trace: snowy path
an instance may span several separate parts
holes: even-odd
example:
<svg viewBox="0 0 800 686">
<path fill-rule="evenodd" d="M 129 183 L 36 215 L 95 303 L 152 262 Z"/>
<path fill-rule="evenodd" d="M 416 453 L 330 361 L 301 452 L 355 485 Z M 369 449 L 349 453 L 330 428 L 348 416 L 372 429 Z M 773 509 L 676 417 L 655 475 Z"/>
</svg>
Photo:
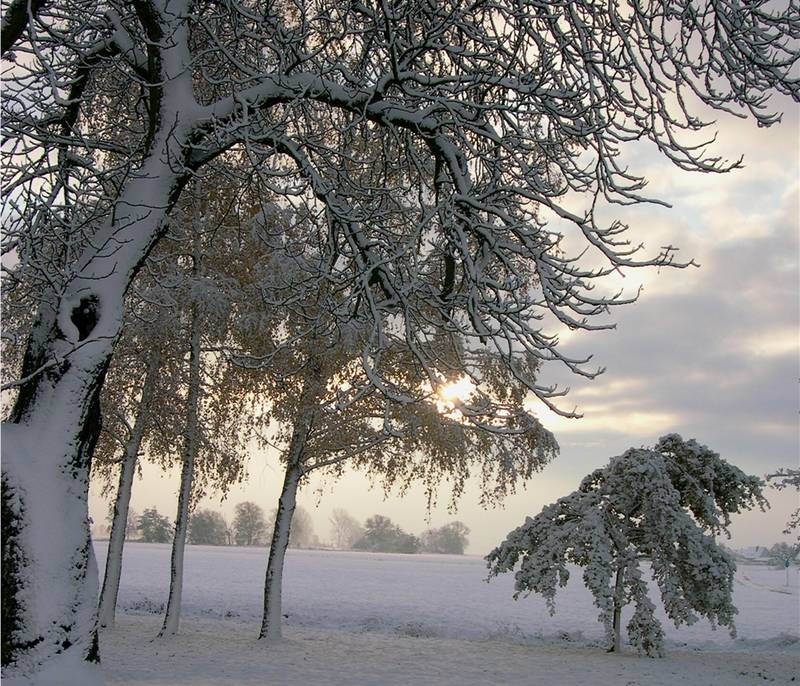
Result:
<svg viewBox="0 0 800 686">
<path fill-rule="evenodd" d="M 194 619 L 184 623 L 181 634 L 165 643 L 151 642 L 158 629 L 158 618 L 123 616 L 116 629 L 102 633 L 102 646 L 109 685 L 160 686 L 422 686 L 752 686 L 756 684 L 792 684 L 797 677 L 797 656 L 789 653 L 732 653 L 672 651 L 665 659 L 638 658 L 629 654 L 612 656 L 598 649 L 572 645 L 554 646 L 517 644 L 512 642 L 388 636 L 383 634 L 304 629 L 291 629 L 284 640 L 270 647 L 256 642 L 257 624 L 222 620 Z"/>
</svg>

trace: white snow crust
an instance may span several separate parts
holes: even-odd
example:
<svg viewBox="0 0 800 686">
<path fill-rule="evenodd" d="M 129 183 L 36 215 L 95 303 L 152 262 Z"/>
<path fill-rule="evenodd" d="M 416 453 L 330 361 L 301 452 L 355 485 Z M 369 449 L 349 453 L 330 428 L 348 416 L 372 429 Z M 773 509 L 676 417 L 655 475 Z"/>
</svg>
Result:
<svg viewBox="0 0 800 686">
<path fill-rule="evenodd" d="M 791 585 L 785 588 L 785 571 L 757 566 L 740 566 L 735 589 L 739 638 L 731 639 L 726 630 L 713 631 L 706 621 L 676 630 L 661 613 L 668 642 L 666 659 L 637 658 L 629 647 L 624 655 L 606 655 L 596 609 L 577 572 L 559 595 L 556 616 L 550 617 L 542 600 L 533 596 L 514 602 L 511 576 L 487 582 L 484 561 L 476 556 L 405 555 L 289 550 L 284 585 L 285 640 L 268 644 L 258 640 L 266 549 L 187 546 L 181 635 L 153 643 L 168 592 L 169 545 L 133 543 L 127 546 L 121 587 L 118 626 L 101 633 L 104 670 L 109 684 L 262 684 L 395 685 L 404 684 L 582 684 L 615 685 L 628 683 L 662 685 L 683 683 L 734 686 L 772 681 L 787 683 L 797 674 L 800 650 L 797 570 L 792 570 Z M 104 560 L 105 542 L 96 543 L 99 560 Z"/>
<path fill-rule="evenodd" d="M 505 638 L 524 643 L 565 640 L 598 646 L 604 635 L 592 597 L 581 582 L 580 569 L 576 567 L 566 588 L 559 593 L 555 615 L 550 618 L 544 601 L 535 595 L 513 601 L 513 580 L 510 575 L 485 582 L 488 572 L 481 556 L 409 555 L 290 549 L 287 554 L 283 606 L 286 626 L 403 635 L 468 639 Z M 659 608 L 658 616 L 663 622 L 669 646 L 734 650 L 759 645 L 799 647 L 798 570 L 792 571 L 790 588 L 785 587 L 785 571 L 759 566 L 740 566 L 737 572 L 734 601 L 739 610 L 736 620 L 738 638 L 731 639 L 726 629 L 713 630 L 705 620 L 677 630 Z M 253 621 L 261 619 L 267 548 L 187 546 L 182 616 Z M 134 543 L 127 545 L 119 598 L 119 612 L 131 614 L 157 614 L 167 601 L 169 574 L 169 545 Z M 95 544 L 99 560 L 105 560 L 106 541 Z M 651 597 L 658 607 L 657 588 L 650 584 Z"/>
</svg>

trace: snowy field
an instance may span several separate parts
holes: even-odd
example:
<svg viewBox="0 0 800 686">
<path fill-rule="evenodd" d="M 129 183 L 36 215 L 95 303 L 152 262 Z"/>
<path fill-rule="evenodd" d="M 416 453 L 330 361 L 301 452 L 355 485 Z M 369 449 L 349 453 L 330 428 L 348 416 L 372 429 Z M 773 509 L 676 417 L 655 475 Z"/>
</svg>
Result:
<svg viewBox="0 0 800 686">
<path fill-rule="evenodd" d="M 261 608 L 266 550 L 187 546 L 181 636 L 164 643 L 153 643 L 168 590 L 169 546 L 131 543 L 126 548 L 117 628 L 102 634 L 106 672 L 112 684 L 391 684 L 621 684 L 711 684 L 792 683 L 800 660 L 798 573 L 792 569 L 788 588 L 784 571 L 754 566 L 740 566 L 734 597 L 739 610 L 736 639 L 704 622 L 677 630 L 664 619 L 670 656 L 662 661 L 606 654 L 600 644 L 602 632 L 590 594 L 581 586 L 579 569 L 557 598 L 557 615 L 550 617 L 538 596 L 513 601 L 510 575 L 485 583 L 486 571 L 482 558 L 470 556 L 406 555 L 290 550 L 284 586 L 285 640 L 269 648 L 255 641 Z M 99 541 L 95 547 L 102 567 L 107 545 Z"/>
</svg>

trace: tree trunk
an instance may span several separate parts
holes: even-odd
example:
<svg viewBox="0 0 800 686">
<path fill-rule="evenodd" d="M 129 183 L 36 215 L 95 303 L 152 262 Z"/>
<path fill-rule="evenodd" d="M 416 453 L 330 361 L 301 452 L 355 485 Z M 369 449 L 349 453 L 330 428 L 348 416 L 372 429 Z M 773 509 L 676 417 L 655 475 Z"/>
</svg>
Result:
<svg viewBox="0 0 800 686">
<path fill-rule="evenodd" d="M 91 546 L 87 507 L 91 456 L 101 430 L 100 392 L 121 327 L 125 294 L 148 253 L 167 228 L 167 219 L 190 173 L 185 166 L 196 115 L 192 91 L 187 25 L 182 15 L 162 13 L 158 17 L 170 39 L 160 46 L 158 83 L 169 79 L 170 97 L 159 98 L 152 112 L 152 133 L 139 168 L 131 168 L 104 225 L 92 237 L 77 260 L 66 267 L 63 281 L 42 298 L 27 346 L 17 400 L 2 433 L 2 660 L 4 682 L 23 681 L 44 684 L 102 684 L 97 637 L 97 570 Z"/>
<path fill-rule="evenodd" d="M 621 611 L 624 603 L 623 594 L 624 569 L 620 566 L 616 571 L 613 611 L 613 644 L 608 652 L 621 652 Z"/>
<path fill-rule="evenodd" d="M 3 426 L 2 519 L 2 657 L 4 680 L 30 676 L 43 684 L 82 682 L 88 684 L 102 683 L 99 664 L 96 621 L 97 568 L 92 550 L 88 520 L 88 491 L 91 455 L 99 434 L 100 420 L 99 393 L 107 362 L 98 371 L 95 379 L 82 377 L 85 385 L 80 394 L 75 382 L 76 406 L 55 411 L 50 422 L 40 421 L 10 423 Z M 36 414 L 28 410 L 23 416 Z"/>
<path fill-rule="evenodd" d="M 289 542 L 292 518 L 296 507 L 296 496 L 300 480 L 303 474 L 303 463 L 308 438 L 316 420 L 319 398 L 324 386 L 318 365 L 312 358 L 310 365 L 310 373 L 305 383 L 300 402 L 300 410 L 294 425 L 287 456 L 285 478 L 275 519 L 273 534 L 268 556 L 264 595 L 264 608 L 259 639 L 275 640 L 281 638 L 282 578 L 286 551 Z"/>
<path fill-rule="evenodd" d="M 42 683 L 101 683 L 96 628 L 98 577 L 90 539 L 87 508 L 91 456 L 101 430 L 100 391 L 122 323 L 123 297 L 143 259 L 166 228 L 166 217 L 182 181 L 163 161 L 150 158 L 123 190 L 109 225 L 99 230 L 96 239 L 74 267 L 75 275 L 63 290 L 43 301 L 28 342 L 17 401 L 2 431 L 3 564 L 2 569 L 2 659 L 5 679 L 30 678 Z M 144 208 L 138 198 L 149 198 L 153 206 Z"/>
<path fill-rule="evenodd" d="M 300 465 L 287 466 L 283 486 L 276 515 L 272 539 L 269 551 L 264 594 L 264 608 L 259 638 L 274 640 L 281 638 L 282 584 L 282 578 L 286 551 L 289 543 L 292 519 L 296 505 L 296 496 L 300 479 L 302 474 Z"/>
<path fill-rule="evenodd" d="M 100 599 L 98 618 L 101 627 L 113 626 L 121 573 L 123 550 L 127 529 L 129 508 L 132 486 L 136 470 L 141 445 L 149 419 L 151 403 L 156 381 L 158 377 L 160 357 L 156 351 L 150 358 L 139 404 L 137 416 L 123 456 L 115 505 L 103 583 Z"/>
<path fill-rule="evenodd" d="M 171 571 L 169 596 L 163 624 L 158 636 L 171 636 L 176 634 L 179 626 L 182 594 L 183 566 L 186 538 L 190 509 L 196 455 L 199 443 L 198 430 L 198 419 L 201 388 L 201 340 L 197 309 L 193 304 L 191 311 L 190 327 L 191 335 L 189 366 L 189 387 L 187 397 L 186 431 L 181 479 L 171 559 Z"/>
</svg>

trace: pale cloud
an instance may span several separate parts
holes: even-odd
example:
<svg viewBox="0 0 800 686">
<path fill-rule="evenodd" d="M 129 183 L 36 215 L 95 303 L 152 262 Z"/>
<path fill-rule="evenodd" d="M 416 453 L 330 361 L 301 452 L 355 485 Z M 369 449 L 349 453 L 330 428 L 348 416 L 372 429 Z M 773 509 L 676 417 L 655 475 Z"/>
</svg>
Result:
<svg viewBox="0 0 800 686">
<path fill-rule="evenodd" d="M 546 426 L 558 436 L 577 433 L 581 434 L 594 433 L 600 430 L 606 430 L 610 427 L 623 426 L 626 433 L 645 436 L 668 432 L 677 424 L 680 418 L 680 414 L 657 411 L 645 411 L 627 410 L 614 403 L 603 406 L 580 406 L 583 416 L 579 419 L 570 419 L 562 417 L 548 410 L 540 419 Z"/>
<path fill-rule="evenodd" d="M 748 337 L 744 337 L 738 344 L 745 353 L 759 357 L 780 357 L 797 353 L 800 346 L 800 334 L 795 327 L 778 327 L 771 330 L 755 333 Z"/>
</svg>

